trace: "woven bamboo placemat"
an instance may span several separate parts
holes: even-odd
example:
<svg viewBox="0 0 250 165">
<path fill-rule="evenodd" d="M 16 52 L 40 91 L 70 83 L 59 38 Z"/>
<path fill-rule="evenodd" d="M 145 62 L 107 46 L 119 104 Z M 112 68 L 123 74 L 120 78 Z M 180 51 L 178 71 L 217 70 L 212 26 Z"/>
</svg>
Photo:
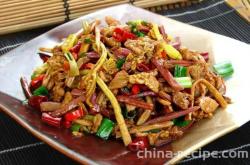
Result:
<svg viewBox="0 0 250 165">
<path fill-rule="evenodd" d="M 154 0 L 156 1 L 148 0 L 45 0 L 10 0 L 8 1 L 2 1 L 0 7 L 0 35 L 19 31 L 52 25 L 59 24 L 79 17 L 86 14 L 93 12 L 97 10 L 115 5 L 124 4 L 129 3 L 133 5 L 155 11 L 178 8 L 192 5 L 197 3 L 202 0 Z"/>
</svg>

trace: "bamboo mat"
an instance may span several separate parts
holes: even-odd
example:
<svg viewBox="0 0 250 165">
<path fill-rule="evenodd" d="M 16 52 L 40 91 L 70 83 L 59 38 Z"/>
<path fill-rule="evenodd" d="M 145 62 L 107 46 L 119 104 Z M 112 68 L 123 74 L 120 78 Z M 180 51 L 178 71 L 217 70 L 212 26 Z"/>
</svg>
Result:
<svg viewBox="0 0 250 165">
<path fill-rule="evenodd" d="M 0 0 L 0 35 L 30 29 L 62 23 L 77 18 L 81 16 L 95 11 L 99 9 L 105 8 L 116 5 L 129 3 L 139 7 L 145 8 L 153 11 L 157 11 L 189 6 L 196 3 L 202 1 L 200 0 L 143 0 L 86 0 L 29 0 L 10 0 L 6 1 L 4 0 Z"/>
</svg>

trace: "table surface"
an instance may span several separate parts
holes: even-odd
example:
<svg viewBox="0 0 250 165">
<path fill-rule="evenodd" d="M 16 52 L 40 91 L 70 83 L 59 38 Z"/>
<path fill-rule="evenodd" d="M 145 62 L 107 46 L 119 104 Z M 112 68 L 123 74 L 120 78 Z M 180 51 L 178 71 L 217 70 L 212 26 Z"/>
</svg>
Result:
<svg viewBox="0 0 250 165">
<path fill-rule="evenodd" d="M 0 164 L 9 165 L 18 164 L 16 165 L 37 164 L 41 165 L 46 164 L 58 164 L 62 165 L 77 164 L 77 163 L 50 147 L 33 136 L 23 128 L 17 124 L 3 112 L 0 112 Z M 250 43 L 250 25 L 238 15 L 234 9 L 227 6 L 223 0 L 207 0 L 204 2 L 188 8 L 160 11 L 159 14 L 165 15 L 171 18 L 217 33 L 234 38 L 243 42 Z M 250 122 L 249 122 L 240 128 L 203 147 L 201 150 L 206 151 L 219 151 L 220 155 L 222 152 L 241 151 L 246 151 L 250 152 Z M 0 36 L 0 55 L 1 55 L 54 27 L 47 27 L 8 35 Z M 233 158 L 224 158 L 216 159 L 211 157 L 204 160 L 205 156 L 198 157 L 187 158 L 181 161 L 180 164 L 250 164 L 250 158 L 239 159 Z"/>
</svg>

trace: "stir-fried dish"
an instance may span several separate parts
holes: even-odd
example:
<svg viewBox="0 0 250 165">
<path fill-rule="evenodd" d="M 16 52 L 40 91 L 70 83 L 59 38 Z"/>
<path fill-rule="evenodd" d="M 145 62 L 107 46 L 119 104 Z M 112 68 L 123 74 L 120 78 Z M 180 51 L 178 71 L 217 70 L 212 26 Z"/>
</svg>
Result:
<svg viewBox="0 0 250 165">
<path fill-rule="evenodd" d="M 33 71 L 29 85 L 25 78 L 21 77 L 21 83 L 28 100 L 28 104 L 41 112 L 41 120 L 50 126 L 69 128 L 72 132 L 73 136 L 80 137 L 87 134 L 93 134 L 103 139 L 122 140 L 125 146 L 134 151 L 152 146 L 160 146 L 171 142 L 179 138 L 195 123 L 202 119 L 211 119 L 218 108 L 225 109 L 231 98 L 225 97 L 226 89 L 224 78 L 232 75 L 233 68 L 230 62 L 219 63 L 212 66 L 209 62 L 209 54 L 205 52 L 199 52 L 191 50 L 181 45 L 180 38 L 173 38 L 167 34 L 163 26 L 141 20 L 130 21 L 123 24 L 111 17 L 105 17 L 106 25 L 102 25 L 100 20 L 96 20 L 90 23 L 84 21 L 82 30 L 75 34 L 71 34 L 59 44 L 52 49 L 46 48 L 40 48 L 39 54 L 44 63 Z"/>
</svg>

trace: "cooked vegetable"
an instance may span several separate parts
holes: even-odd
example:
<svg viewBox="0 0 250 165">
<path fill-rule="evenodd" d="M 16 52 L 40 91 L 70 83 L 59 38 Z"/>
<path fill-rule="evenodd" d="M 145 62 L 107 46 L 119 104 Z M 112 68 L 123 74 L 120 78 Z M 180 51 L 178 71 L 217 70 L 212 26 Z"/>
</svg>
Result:
<svg viewBox="0 0 250 165">
<path fill-rule="evenodd" d="M 136 35 L 120 28 L 118 27 L 114 29 L 114 31 L 113 38 L 114 38 L 119 42 L 124 42 L 128 39 L 135 39 L 136 37 Z"/>
<path fill-rule="evenodd" d="M 92 68 L 91 72 L 90 72 L 83 78 L 82 83 L 83 89 L 85 86 L 86 90 L 86 100 L 87 104 L 91 107 L 93 106 L 90 100 L 95 90 L 96 86 L 97 72 L 102 66 L 106 59 L 107 55 L 107 51 L 103 43 L 100 44 L 100 45 L 102 53 L 101 52 L 101 56 L 94 67 L 95 68 Z"/>
<path fill-rule="evenodd" d="M 140 92 L 140 88 L 139 85 L 135 84 L 132 86 L 132 91 L 131 89 L 132 93 L 132 94 L 136 95 L 137 94 Z"/>
<path fill-rule="evenodd" d="M 39 52 L 40 53 L 38 53 L 40 57 L 43 61 L 45 64 L 51 56 L 47 54 Z"/>
<path fill-rule="evenodd" d="M 64 115 L 64 119 L 67 121 L 74 121 L 74 120 L 82 117 L 83 115 L 84 117 L 84 113 L 82 108 L 78 108 L 80 109 L 74 110 L 72 111 L 67 113 Z"/>
<path fill-rule="evenodd" d="M 122 59 L 118 59 L 116 63 L 117 68 L 120 69 L 121 69 L 121 68 L 123 65 L 125 61 L 125 59 L 123 57 Z"/>
<path fill-rule="evenodd" d="M 181 127 L 184 127 L 191 123 L 192 122 L 188 120 L 184 120 L 184 118 L 182 117 L 180 117 L 173 120 L 174 125 Z"/>
<path fill-rule="evenodd" d="M 149 124 L 145 125 L 147 124 L 140 126 L 136 126 L 130 129 L 130 133 L 143 132 L 144 132 L 157 129 L 165 128 L 169 127 L 173 125 L 173 122 L 171 121 L 163 121 L 165 122 L 161 122 L 152 124 Z"/>
<path fill-rule="evenodd" d="M 26 97 L 26 98 L 30 98 L 32 95 L 31 91 L 30 91 L 28 83 L 26 78 L 25 77 L 21 77 L 20 80 L 21 85 L 23 90 Z"/>
<path fill-rule="evenodd" d="M 152 36 L 158 40 L 164 39 L 163 38 L 160 32 L 157 24 L 153 24 L 153 26 L 150 32 Z"/>
<path fill-rule="evenodd" d="M 81 127 L 81 125 L 76 123 L 75 123 L 71 125 L 71 131 L 74 132 L 79 132 Z"/>
<path fill-rule="evenodd" d="M 30 84 L 30 87 L 34 90 L 38 88 L 42 85 L 43 80 L 45 76 L 43 73 L 42 75 L 40 75 L 37 77 L 33 79 L 32 80 Z"/>
<path fill-rule="evenodd" d="M 152 60 L 152 62 L 157 68 L 163 77 L 173 89 L 178 91 L 183 89 L 183 88 L 180 84 L 179 85 L 173 77 L 172 75 L 166 67 L 165 69 L 162 65 L 162 62 L 154 58 L 150 59 Z"/>
<path fill-rule="evenodd" d="M 232 75 L 234 72 L 233 66 L 232 66 L 231 62 L 227 61 L 223 62 L 213 65 L 214 70 L 215 68 L 216 73 L 223 77 L 227 77 Z"/>
<path fill-rule="evenodd" d="M 174 77 L 186 77 L 187 75 L 187 68 L 183 66 L 176 65 L 175 68 L 174 73 Z"/>
<path fill-rule="evenodd" d="M 232 101 L 226 96 L 226 85 L 223 77 L 229 76 L 234 72 L 231 62 L 218 63 L 211 69 L 208 62 L 209 56 L 208 52 L 201 53 L 181 45 L 180 37 L 173 38 L 164 28 L 164 26 L 141 20 L 128 21 L 127 25 L 122 25 L 120 21 L 109 16 L 104 18 L 108 26 L 103 26 L 99 19 L 89 23 L 83 21 L 83 28 L 75 34 L 70 34 L 64 41 L 50 49 L 42 48 L 39 53 L 44 62 L 42 66 L 36 68 L 32 75 L 32 80 L 29 85 L 25 78 L 21 78 L 21 85 L 31 107 L 40 110 L 42 117 L 42 121 L 54 127 L 71 129 L 73 136 L 82 137 L 84 133 L 93 134 L 105 140 L 109 138 L 113 140 L 121 138 L 125 146 L 132 151 L 142 150 L 151 146 L 159 146 L 170 143 L 183 135 L 195 123 L 205 118 L 211 119 L 219 107 L 225 108 Z"/>
<path fill-rule="evenodd" d="M 177 83 L 178 83 L 184 88 L 191 88 L 192 86 L 192 81 L 190 77 L 176 77 L 173 79 L 175 79 Z"/>
<path fill-rule="evenodd" d="M 71 101 L 70 102 L 59 109 L 56 109 L 58 110 L 52 112 L 51 115 L 51 116 L 58 117 L 56 116 L 61 116 L 71 110 L 77 107 L 79 103 L 85 101 L 85 96 L 83 95 L 80 96 Z"/>
<path fill-rule="evenodd" d="M 113 107 L 116 119 L 117 122 L 120 129 L 123 140 L 123 141 L 126 147 L 131 141 L 131 137 L 128 131 L 128 129 L 125 123 L 124 119 L 122 115 L 121 109 L 118 102 L 113 94 L 108 88 L 104 82 L 98 77 L 97 78 L 97 82 L 100 87 L 105 94 L 109 99 Z"/>
<path fill-rule="evenodd" d="M 191 89 L 191 94 L 193 99 L 194 97 L 195 91 L 197 84 L 201 83 L 205 85 L 218 102 L 222 108 L 226 108 L 227 107 L 227 103 L 226 101 L 216 88 L 206 80 L 204 79 L 199 79 L 201 80 L 197 80 L 193 85 Z"/>
<path fill-rule="evenodd" d="M 33 91 L 33 95 L 37 96 L 41 95 L 48 96 L 49 94 L 49 92 L 46 87 L 42 86 L 40 86 L 40 87 Z"/>
<path fill-rule="evenodd" d="M 42 117 L 41 120 L 47 124 L 51 126 L 57 127 L 57 128 L 61 127 L 61 124 L 62 118 L 58 117 L 53 117 L 47 113 L 42 113 Z"/>
<path fill-rule="evenodd" d="M 69 73 L 71 77 L 78 76 L 79 74 L 79 70 L 76 62 L 74 58 L 70 52 L 66 52 L 68 53 L 65 53 L 65 57 L 66 57 L 69 63 L 70 68 Z"/>
<path fill-rule="evenodd" d="M 28 104 L 32 107 L 36 109 L 40 110 L 40 106 L 42 102 L 47 102 L 48 101 L 48 97 L 44 96 L 33 96 L 28 99 Z"/>
<path fill-rule="evenodd" d="M 43 65 L 36 68 L 33 73 L 31 77 L 32 81 L 33 80 L 46 72 L 49 66 L 48 67 L 48 63 L 44 63 Z"/>
<path fill-rule="evenodd" d="M 128 146 L 129 150 L 134 151 L 143 150 L 149 147 L 149 145 L 148 138 L 146 137 L 136 137 Z"/>
<path fill-rule="evenodd" d="M 139 118 L 137 122 L 137 125 L 140 125 L 146 122 L 150 116 L 150 115 L 152 111 L 150 110 L 145 110 Z M 146 99 L 147 103 L 151 103 L 152 105 L 153 102 L 151 97 L 147 96 Z"/>
<path fill-rule="evenodd" d="M 112 131 L 114 127 L 114 123 L 110 120 L 106 118 L 104 118 L 96 134 L 96 135 L 105 140 L 107 140 L 112 132 Z"/>
<path fill-rule="evenodd" d="M 71 48 L 73 47 L 77 40 L 77 36 L 74 34 L 70 34 L 65 40 L 62 44 L 61 46 L 62 50 L 64 53 L 68 53 Z"/>
<path fill-rule="evenodd" d="M 162 44 L 161 42 L 161 45 L 162 49 L 166 52 L 169 57 L 173 59 L 180 60 L 182 59 L 182 56 L 179 51 L 175 49 L 172 45 L 167 44 L 163 42 Z"/>
</svg>

